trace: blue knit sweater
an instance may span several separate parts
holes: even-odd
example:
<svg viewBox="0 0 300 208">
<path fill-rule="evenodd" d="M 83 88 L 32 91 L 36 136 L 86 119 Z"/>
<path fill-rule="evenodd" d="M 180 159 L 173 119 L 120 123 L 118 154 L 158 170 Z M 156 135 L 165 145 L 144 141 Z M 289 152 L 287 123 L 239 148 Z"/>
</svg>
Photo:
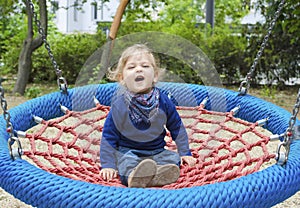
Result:
<svg viewBox="0 0 300 208">
<path fill-rule="evenodd" d="M 123 95 L 121 95 L 116 97 L 112 102 L 111 108 L 104 124 L 100 148 L 100 159 L 102 168 L 112 168 L 116 169 L 116 154 L 119 146 L 121 146 L 133 149 L 144 150 L 149 150 L 162 149 L 166 144 L 164 139 L 166 134 L 165 127 L 170 131 L 172 139 L 175 141 L 180 156 L 190 156 L 191 152 L 189 146 L 187 133 L 175 106 L 169 98 L 165 94 L 160 91 L 158 112 L 150 118 L 150 125 L 142 122 L 137 125 L 130 120 L 128 108 Z"/>
</svg>

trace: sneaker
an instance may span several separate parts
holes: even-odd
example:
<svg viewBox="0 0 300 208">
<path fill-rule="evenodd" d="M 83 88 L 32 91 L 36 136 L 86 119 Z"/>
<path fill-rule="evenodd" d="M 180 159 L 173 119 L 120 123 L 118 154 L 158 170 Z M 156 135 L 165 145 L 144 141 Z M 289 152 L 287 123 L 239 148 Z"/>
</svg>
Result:
<svg viewBox="0 0 300 208">
<path fill-rule="evenodd" d="M 151 182 L 157 171 L 157 169 L 156 162 L 150 159 L 145 159 L 138 164 L 129 175 L 128 178 L 128 187 L 144 188 L 147 187 L 150 182 Z"/>
<path fill-rule="evenodd" d="M 167 164 L 165 165 L 161 165 L 157 166 L 157 173 L 148 185 L 149 186 L 162 186 L 173 183 L 177 181 L 180 175 L 180 170 L 178 166 L 174 164 Z"/>
</svg>

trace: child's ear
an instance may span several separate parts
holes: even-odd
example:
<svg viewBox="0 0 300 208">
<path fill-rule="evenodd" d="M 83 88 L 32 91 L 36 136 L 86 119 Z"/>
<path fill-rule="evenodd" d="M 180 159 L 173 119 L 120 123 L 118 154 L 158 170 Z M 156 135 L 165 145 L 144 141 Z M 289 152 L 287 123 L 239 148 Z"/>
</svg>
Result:
<svg viewBox="0 0 300 208">
<path fill-rule="evenodd" d="M 120 72 L 117 76 L 117 81 L 120 82 L 123 80 L 123 76 Z"/>
</svg>

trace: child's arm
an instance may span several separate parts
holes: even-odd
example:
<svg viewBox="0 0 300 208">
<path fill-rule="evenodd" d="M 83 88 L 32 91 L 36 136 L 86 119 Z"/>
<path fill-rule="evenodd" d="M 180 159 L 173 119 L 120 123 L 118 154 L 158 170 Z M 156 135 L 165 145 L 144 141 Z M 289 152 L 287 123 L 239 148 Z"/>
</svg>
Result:
<svg viewBox="0 0 300 208">
<path fill-rule="evenodd" d="M 111 178 L 115 173 L 117 168 L 116 163 L 116 158 L 117 146 L 118 140 L 120 136 L 114 124 L 111 114 L 109 113 L 103 127 L 102 137 L 100 147 L 100 161 L 102 169 L 100 173 L 100 174 L 106 178 Z"/>
<path fill-rule="evenodd" d="M 189 165 L 191 167 L 195 165 L 197 160 L 193 158 L 191 152 L 189 148 L 188 137 L 186 130 L 174 104 L 169 100 L 167 102 L 167 125 L 166 125 L 171 134 L 172 138 L 175 142 L 178 150 L 178 152 L 181 157 L 181 164 L 185 163 Z"/>
<path fill-rule="evenodd" d="M 167 121 L 166 126 L 167 128 L 170 132 L 172 138 L 175 142 L 180 156 L 192 156 L 191 152 L 189 148 L 188 136 L 186 130 L 174 104 L 169 100 L 167 100 Z"/>
</svg>

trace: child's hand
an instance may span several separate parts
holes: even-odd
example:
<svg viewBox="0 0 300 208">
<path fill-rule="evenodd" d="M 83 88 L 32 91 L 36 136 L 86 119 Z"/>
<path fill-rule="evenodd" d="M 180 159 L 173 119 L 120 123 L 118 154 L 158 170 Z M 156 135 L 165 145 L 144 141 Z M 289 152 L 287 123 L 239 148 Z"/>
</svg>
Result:
<svg viewBox="0 0 300 208">
<path fill-rule="evenodd" d="M 100 174 L 100 175 L 104 180 L 108 181 L 112 179 L 117 177 L 117 170 L 116 170 L 112 168 L 103 168 L 105 169 L 101 169 Z"/>
<path fill-rule="evenodd" d="M 181 159 L 181 164 L 186 163 L 191 167 L 195 166 L 197 160 L 195 160 L 197 159 L 191 156 L 182 156 Z"/>
</svg>

